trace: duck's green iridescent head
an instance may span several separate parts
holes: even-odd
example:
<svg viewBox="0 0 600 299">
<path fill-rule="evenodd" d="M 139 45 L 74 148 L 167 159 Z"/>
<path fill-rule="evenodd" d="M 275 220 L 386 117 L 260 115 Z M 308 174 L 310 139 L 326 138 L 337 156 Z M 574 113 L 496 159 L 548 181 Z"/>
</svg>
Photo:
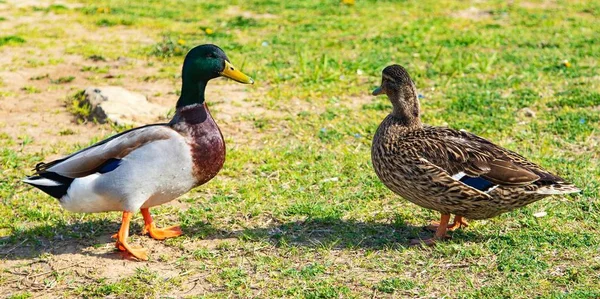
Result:
<svg viewBox="0 0 600 299">
<path fill-rule="evenodd" d="M 254 80 L 234 67 L 222 49 L 215 45 L 209 44 L 205 44 L 196 47 L 189 51 L 184 61 L 182 75 L 184 81 L 199 82 L 206 82 L 209 80 L 222 76 L 227 77 L 241 83 L 249 84 L 253 84 Z"/>
<path fill-rule="evenodd" d="M 241 83 L 248 84 L 253 84 L 254 80 L 234 67 L 222 49 L 212 44 L 204 44 L 196 47 L 189 51 L 185 58 L 182 71 L 182 81 L 181 94 L 176 106 L 178 109 L 184 107 L 204 103 L 205 99 L 205 89 L 209 80 L 222 76 L 229 78 Z"/>
</svg>

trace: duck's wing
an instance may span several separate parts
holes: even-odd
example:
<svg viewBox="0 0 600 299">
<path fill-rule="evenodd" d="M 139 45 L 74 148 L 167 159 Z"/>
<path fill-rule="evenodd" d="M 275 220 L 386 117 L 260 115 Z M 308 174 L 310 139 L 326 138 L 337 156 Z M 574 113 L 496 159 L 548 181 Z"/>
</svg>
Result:
<svg viewBox="0 0 600 299">
<path fill-rule="evenodd" d="M 157 140 L 162 140 L 171 138 L 177 133 L 166 124 L 155 124 L 132 129 L 113 136 L 61 159 L 36 165 L 35 171 L 35 175 L 42 176 L 47 173 L 54 173 L 64 177 L 73 178 L 83 177 L 98 172 L 109 171 L 111 167 L 116 167 L 115 162 L 124 157 L 132 151 L 144 145 Z"/>
<path fill-rule="evenodd" d="M 431 127 L 422 131 L 424 135 L 414 139 L 414 145 L 418 150 L 418 156 L 442 169 L 453 178 L 470 187 L 487 193 L 498 186 L 523 186 L 533 184 L 548 185 L 566 182 L 563 179 L 545 170 L 518 154 L 498 146 L 482 138 L 470 133 L 447 128 Z"/>
</svg>

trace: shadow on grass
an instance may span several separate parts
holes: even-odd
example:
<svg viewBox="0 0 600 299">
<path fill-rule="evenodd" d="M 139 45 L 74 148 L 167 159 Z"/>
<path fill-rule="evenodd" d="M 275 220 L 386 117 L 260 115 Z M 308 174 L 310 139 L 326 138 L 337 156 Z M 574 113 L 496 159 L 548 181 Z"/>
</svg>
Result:
<svg viewBox="0 0 600 299">
<path fill-rule="evenodd" d="M 316 218 L 303 221 L 290 222 L 265 228 L 249 229 L 236 232 L 235 235 L 241 240 L 265 241 L 279 247 L 289 246 L 333 248 L 358 248 L 378 250 L 388 248 L 405 248 L 409 246 L 411 239 L 419 238 L 424 239 L 432 237 L 433 233 L 426 230 L 420 226 L 413 226 L 397 220 L 392 223 L 370 222 L 363 222 L 351 220 L 345 220 L 334 218 Z M 461 232 L 457 233 L 450 233 L 458 241 L 478 241 L 483 238 L 476 233 Z"/>
<path fill-rule="evenodd" d="M 424 239 L 430 237 L 434 234 L 421 227 L 411 226 L 397 219 L 392 223 L 364 222 L 334 218 L 310 218 L 303 221 L 294 221 L 262 228 L 253 228 L 235 231 L 228 231 L 217 229 L 209 223 L 202 221 L 182 224 L 182 229 L 187 237 L 202 240 L 212 240 L 236 238 L 243 241 L 258 241 L 267 242 L 277 247 L 294 246 L 298 247 L 347 248 L 379 249 L 390 248 L 405 248 L 409 246 L 411 239 L 418 238 Z M 121 259 L 125 256 L 118 251 L 97 253 L 85 249 L 91 247 L 113 246 L 114 240 L 110 237 L 120 229 L 120 223 L 115 221 L 95 220 L 70 224 L 63 224 L 43 225 L 21 231 L 0 240 L 0 258 L 15 260 L 37 257 L 47 253 L 52 255 L 69 254 L 80 254 L 98 256 L 113 259 Z M 470 241 L 481 241 L 483 237 L 476 233 L 461 231 L 452 233 L 454 240 L 459 242 Z M 132 222 L 130 228 L 130 236 L 146 237 L 140 235 L 141 227 L 139 223 Z"/>
<path fill-rule="evenodd" d="M 79 222 L 71 224 L 60 223 L 48 225 L 42 225 L 31 228 L 18 231 L 7 237 L 0 239 L 0 258 L 5 259 L 25 259 L 37 257 L 46 253 L 55 255 L 80 253 L 85 254 L 89 254 L 86 252 L 82 252 L 82 249 L 92 246 L 100 246 L 115 242 L 110 238 L 120 227 L 120 223 L 103 220 L 92 220 L 94 221 Z M 132 222 L 130 232 L 138 231 L 142 228 L 138 225 Z M 106 258 L 117 258 L 118 254 L 106 254 Z"/>
<path fill-rule="evenodd" d="M 98 253 L 88 249 L 92 247 L 113 247 L 115 241 L 111 236 L 119 230 L 121 223 L 117 221 L 97 220 L 78 222 L 69 224 L 59 223 L 38 226 L 16 232 L 9 236 L 0 239 L 0 259 L 18 260 L 39 257 L 45 254 L 59 255 L 64 254 L 80 254 L 115 259 L 131 258 L 128 254 L 117 250 Z M 208 240 L 213 239 L 223 239 L 235 237 L 235 233 L 216 229 L 209 223 L 199 221 L 191 224 L 181 223 L 185 235 L 192 238 Z M 141 222 L 133 220 L 130 224 L 130 237 L 134 236 L 138 239 L 133 241 L 132 245 L 136 246 L 138 242 L 147 243 L 151 240 L 149 236 L 141 235 L 142 227 Z M 151 249 L 149 244 L 141 246 Z"/>
<path fill-rule="evenodd" d="M 312 218 L 302 221 L 295 221 L 264 228 L 248 229 L 236 232 L 237 237 L 243 240 L 258 240 L 265 241 L 279 247 L 289 246 L 335 248 L 363 248 L 378 249 L 402 246 L 407 247 L 411 239 L 418 237 L 418 233 L 422 231 L 421 227 L 408 226 L 403 223 L 392 223 L 364 222 L 334 218 Z"/>
</svg>

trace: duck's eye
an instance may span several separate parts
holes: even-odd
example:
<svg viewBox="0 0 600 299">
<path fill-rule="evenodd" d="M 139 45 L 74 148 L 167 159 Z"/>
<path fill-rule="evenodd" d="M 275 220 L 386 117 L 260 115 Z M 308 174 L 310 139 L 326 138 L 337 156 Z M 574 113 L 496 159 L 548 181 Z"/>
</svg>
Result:
<svg viewBox="0 0 600 299">
<path fill-rule="evenodd" d="M 206 57 L 211 58 L 217 58 L 215 54 L 213 53 L 208 53 Z"/>
</svg>

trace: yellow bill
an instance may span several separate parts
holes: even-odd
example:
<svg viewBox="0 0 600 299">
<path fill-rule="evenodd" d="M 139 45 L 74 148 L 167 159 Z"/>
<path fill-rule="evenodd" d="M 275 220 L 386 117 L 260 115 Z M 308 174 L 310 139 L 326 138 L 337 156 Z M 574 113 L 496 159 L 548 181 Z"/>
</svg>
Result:
<svg viewBox="0 0 600 299">
<path fill-rule="evenodd" d="M 250 77 L 238 70 L 229 62 L 225 60 L 225 66 L 222 72 L 220 72 L 220 75 L 231 79 L 241 83 L 249 84 L 253 84 L 254 80 Z"/>
</svg>

